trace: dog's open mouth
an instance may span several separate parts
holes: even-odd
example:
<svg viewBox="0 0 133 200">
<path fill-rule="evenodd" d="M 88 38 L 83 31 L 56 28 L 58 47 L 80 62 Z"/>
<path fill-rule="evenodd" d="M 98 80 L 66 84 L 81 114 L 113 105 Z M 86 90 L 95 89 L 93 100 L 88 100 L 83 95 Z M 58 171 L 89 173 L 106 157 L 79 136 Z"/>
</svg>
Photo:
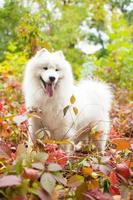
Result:
<svg viewBox="0 0 133 200">
<path fill-rule="evenodd" d="M 46 82 L 42 79 L 41 75 L 40 78 L 43 84 L 45 91 L 49 97 L 52 97 L 54 93 L 54 88 L 55 84 L 52 82 Z"/>
</svg>

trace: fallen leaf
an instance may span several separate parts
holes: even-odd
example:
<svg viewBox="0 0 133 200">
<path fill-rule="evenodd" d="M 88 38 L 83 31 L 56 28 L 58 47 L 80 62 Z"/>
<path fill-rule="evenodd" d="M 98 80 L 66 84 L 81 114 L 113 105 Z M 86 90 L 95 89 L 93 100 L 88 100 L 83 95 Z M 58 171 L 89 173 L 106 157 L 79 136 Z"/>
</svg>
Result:
<svg viewBox="0 0 133 200">
<path fill-rule="evenodd" d="M 130 148 L 130 143 L 131 145 L 130 140 L 131 139 L 123 138 L 116 138 L 112 140 L 111 143 L 115 145 L 116 145 L 116 149 L 119 151 L 120 150 L 124 150 Z"/>
<path fill-rule="evenodd" d="M 63 168 L 64 168 L 68 161 L 68 155 L 64 152 L 61 150 L 56 150 L 50 153 L 49 154 L 47 161 L 48 164 L 53 163 L 57 163 Z"/>
<path fill-rule="evenodd" d="M 91 175 L 93 171 L 94 170 L 90 167 L 83 167 L 82 169 L 82 173 L 85 175 Z"/>
<path fill-rule="evenodd" d="M 127 163 L 120 163 L 116 165 L 116 169 L 117 173 L 124 177 L 124 178 L 128 179 L 130 176 L 130 172 L 129 167 L 125 164 Z"/>
<path fill-rule="evenodd" d="M 84 193 L 84 200 L 113 200 L 113 199 L 109 194 L 105 193 L 104 193 L 99 189 L 92 189 L 94 190 L 90 190 Z"/>
<path fill-rule="evenodd" d="M 120 192 L 118 187 L 116 186 L 111 185 L 109 189 L 109 193 L 112 195 L 120 195 Z"/>
<path fill-rule="evenodd" d="M 9 159 L 11 156 L 11 150 L 8 144 L 2 141 L 0 141 L 0 159 Z"/>
<path fill-rule="evenodd" d="M 90 190 L 94 189 L 99 188 L 99 184 L 98 180 L 91 180 L 88 184 L 88 188 L 89 190 L 92 189 Z"/>
<path fill-rule="evenodd" d="M 116 172 L 112 171 L 111 170 L 109 177 L 109 178 L 111 185 L 115 185 L 119 183 L 118 178 L 116 174 Z"/>
</svg>

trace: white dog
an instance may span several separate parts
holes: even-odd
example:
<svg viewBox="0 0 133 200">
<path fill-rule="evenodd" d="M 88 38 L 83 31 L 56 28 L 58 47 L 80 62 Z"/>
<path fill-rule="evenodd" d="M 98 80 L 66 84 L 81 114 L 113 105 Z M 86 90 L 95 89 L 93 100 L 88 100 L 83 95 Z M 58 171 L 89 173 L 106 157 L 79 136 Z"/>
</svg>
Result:
<svg viewBox="0 0 133 200">
<path fill-rule="evenodd" d="M 39 129 L 43 128 L 47 128 L 51 134 L 51 138 L 57 140 L 61 140 L 65 138 L 69 138 L 73 140 L 77 138 L 77 133 L 85 129 L 85 128 L 95 126 L 98 131 L 102 131 L 102 135 L 99 142 L 101 150 L 104 150 L 110 128 L 110 122 L 109 113 L 111 106 L 112 99 L 112 95 L 109 86 L 101 82 L 94 80 L 84 80 L 80 82 L 77 86 L 74 86 L 73 81 L 73 77 L 70 64 L 66 60 L 62 52 L 60 51 L 49 53 L 46 49 L 42 49 L 29 61 L 26 68 L 24 80 L 23 85 L 24 94 L 26 103 L 26 107 L 29 109 L 36 108 L 41 110 L 41 113 L 39 113 L 40 119 L 36 118 L 32 118 L 29 123 L 30 123 L 32 134 L 33 136 Z M 68 105 L 70 105 L 70 99 L 73 94 L 76 100 L 68 109 L 64 117 L 63 112 L 64 108 Z M 73 112 L 73 107 L 77 107 L 76 112 L 78 111 L 77 115 Z M 79 137 L 78 141 L 82 139 Z"/>
</svg>

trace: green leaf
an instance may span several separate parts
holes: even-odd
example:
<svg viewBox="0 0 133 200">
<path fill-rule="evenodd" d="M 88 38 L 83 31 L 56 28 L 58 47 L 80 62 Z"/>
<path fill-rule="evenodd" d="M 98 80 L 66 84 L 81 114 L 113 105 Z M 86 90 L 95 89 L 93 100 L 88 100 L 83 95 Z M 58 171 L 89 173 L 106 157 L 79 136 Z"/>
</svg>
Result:
<svg viewBox="0 0 133 200">
<path fill-rule="evenodd" d="M 57 173 L 53 175 L 57 182 L 66 186 L 67 182 L 66 178 L 64 178 L 62 174 L 59 172 L 57 172 Z"/>
<path fill-rule="evenodd" d="M 76 99 L 74 95 L 72 95 L 70 99 L 70 103 L 73 104 L 75 103 Z"/>
<path fill-rule="evenodd" d="M 35 157 L 35 161 L 38 161 L 43 162 L 47 160 L 48 158 L 48 154 L 44 152 L 38 152 Z"/>
<path fill-rule="evenodd" d="M 62 168 L 59 164 L 55 163 L 52 163 L 48 165 L 48 170 L 51 171 L 58 171 L 62 170 Z"/>
<path fill-rule="evenodd" d="M 76 116 L 78 113 L 78 108 L 74 107 L 73 106 L 73 110 Z"/>
<path fill-rule="evenodd" d="M 40 170 L 44 170 L 44 164 L 40 162 L 37 162 L 32 164 L 32 168 Z"/>
<path fill-rule="evenodd" d="M 103 189 L 104 187 L 104 192 L 109 192 L 110 183 L 109 180 L 105 180 L 104 182 Z"/>
<path fill-rule="evenodd" d="M 69 105 L 67 106 L 63 109 L 64 116 L 65 116 L 70 106 Z"/>
<path fill-rule="evenodd" d="M 44 129 L 42 128 L 43 129 L 39 129 L 35 134 L 36 139 L 42 139 L 44 137 L 45 133 L 44 134 Z"/>
<path fill-rule="evenodd" d="M 56 181 L 54 177 L 53 178 L 52 174 L 48 173 L 44 173 L 41 177 L 41 181 L 40 179 L 41 185 L 45 191 L 46 190 L 50 195 L 54 190 L 54 189 Z"/>
<path fill-rule="evenodd" d="M 83 183 L 84 181 L 84 177 L 80 175 L 74 175 L 68 179 L 68 187 L 77 187 Z"/>
</svg>

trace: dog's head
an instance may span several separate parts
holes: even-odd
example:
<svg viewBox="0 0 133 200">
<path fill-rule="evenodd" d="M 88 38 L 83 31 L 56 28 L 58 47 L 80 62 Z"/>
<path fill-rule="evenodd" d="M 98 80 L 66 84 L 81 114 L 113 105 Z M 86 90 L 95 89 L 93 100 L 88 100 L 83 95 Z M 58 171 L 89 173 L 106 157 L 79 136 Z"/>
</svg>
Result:
<svg viewBox="0 0 133 200">
<path fill-rule="evenodd" d="M 69 64 L 65 59 L 64 55 L 63 55 L 62 51 L 58 51 L 51 53 L 48 50 L 44 49 L 39 50 L 37 53 L 29 62 L 29 66 L 32 72 L 32 75 L 37 78 L 40 82 L 40 84 L 43 88 L 45 93 L 50 97 L 52 97 L 53 96 L 56 89 L 62 81 L 68 79 L 68 80 L 72 79 L 72 75 L 71 68 Z"/>
</svg>

